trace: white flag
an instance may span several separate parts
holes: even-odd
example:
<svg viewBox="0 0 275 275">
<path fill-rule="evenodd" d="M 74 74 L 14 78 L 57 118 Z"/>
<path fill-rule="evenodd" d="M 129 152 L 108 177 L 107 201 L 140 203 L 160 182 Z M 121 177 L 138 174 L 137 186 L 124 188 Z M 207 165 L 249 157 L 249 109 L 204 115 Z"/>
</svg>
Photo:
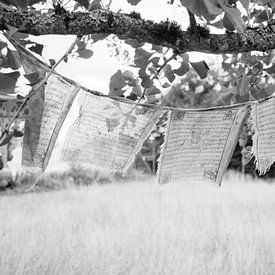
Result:
<svg viewBox="0 0 275 275">
<path fill-rule="evenodd" d="M 30 99 L 28 102 L 27 107 L 29 113 L 26 117 L 25 124 L 25 129 L 23 141 L 22 162 L 23 166 L 31 168 L 40 168 L 43 172 L 46 168 L 54 146 L 61 127 L 74 100 L 80 88 L 69 83 L 61 77 L 52 74 L 47 81 L 47 84 L 42 86 Z"/>
<path fill-rule="evenodd" d="M 229 163 L 231 157 L 235 148 L 241 125 L 248 107 L 232 108 L 233 109 L 194 112 L 172 111 L 168 120 L 166 134 L 159 162 L 159 166 L 157 175 L 159 183 L 163 184 L 178 180 L 196 182 L 201 182 L 208 181 L 220 184 L 223 174 Z"/>
<path fill-rule="evenodd" d="M 260 174 L 260 175 L 264 174 L 268 171 L 275 160 L 275 98 L 271 98 L 261 103 L 254 103 L 252 106 L 252 114 L 251 112 L 252 120 L 252 129 L 254 133 L 252 139 L 252 152 L 255 157 L 256 167 Z"/>
<path fill-rule="evenodd" d="M 97 96 L 83 91 L 79 93 L 79 115 L 69 130 L 65 140 L 62 155 L 64 161 L 84 163 L 89 163 L 99 168 L 125 173 L 133 162 L 136 154 L 140 151 L 143 143 L 150 133 L 161 115 L 165 112 L 164 111 L 135 105 L 124 102 L 120 102 L 109 98 Z"/>
</svg>

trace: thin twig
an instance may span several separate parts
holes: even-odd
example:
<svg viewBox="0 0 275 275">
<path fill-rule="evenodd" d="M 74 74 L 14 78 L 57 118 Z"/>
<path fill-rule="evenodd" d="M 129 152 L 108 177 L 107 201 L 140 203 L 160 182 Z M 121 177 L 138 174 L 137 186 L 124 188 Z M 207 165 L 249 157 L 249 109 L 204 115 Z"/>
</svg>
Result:
<svg viewBox="0 0 275 275">
<path fill-rule="evenodd" d="M 28 192 L 32 190 L 41 178 L 42 178 L 43 174 L 44 173 L 40 174 L 38 178 L 36 179 L 32 185 L 25 190 L 24 191 L 24 192 Z"/>
<path fill-rule="evenodd" d="M 145 96 L 145 95 L 147 88 L 144 88 L 143 92 L 139 99 L 137 103 L 141 103 L 140 102 Z"/>
<path fill-rule="evenodd" d="M 173 55 L 171 57 L 166 60 L 165 61 L 160 67 L 157 71 L 157 73 L 155 77 L 156 79 L 158 77 L 162 69 L 171 61 L 179 54 L 177 53 L 173 53 Z"/>
</svg>

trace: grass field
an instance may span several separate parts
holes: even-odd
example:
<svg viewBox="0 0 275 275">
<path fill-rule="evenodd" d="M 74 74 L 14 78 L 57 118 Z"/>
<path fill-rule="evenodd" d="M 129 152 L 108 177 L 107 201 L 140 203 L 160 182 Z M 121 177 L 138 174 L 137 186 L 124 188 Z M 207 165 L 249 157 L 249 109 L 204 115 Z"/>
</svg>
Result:
<svg viewBox="0 0 275 275">
<path fill-rule="evenodd" d="M 237 177 L 226 179 L 221 188 L 210 185 L 171 184 L 164 186 L 158 186 L 148 182 L 140 182 L 100 185 L 80 189 L 15 195 L 1 195 L 0 200 L 0 274 L 174 274 L 275 274 L 275 187 L 261 182 L 249 182 Z"/>
</svg>

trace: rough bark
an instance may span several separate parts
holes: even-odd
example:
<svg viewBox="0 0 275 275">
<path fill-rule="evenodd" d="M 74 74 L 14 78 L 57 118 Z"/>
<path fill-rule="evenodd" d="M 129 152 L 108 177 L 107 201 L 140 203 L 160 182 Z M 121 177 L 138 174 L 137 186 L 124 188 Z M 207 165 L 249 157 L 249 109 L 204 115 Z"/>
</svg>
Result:
<svg viewBox="0 0 275 275">
<path fill-rule="evenodd" d="M 49 13 L 41 14 L 33 12 L 28 12 L 17 9 L 11 10 L 0 7 L 0 30 L 6 30 L 8 25 L 18 28 L 22 32 L 35 35 L 56 34 L 74 34 L 79 36 L 98 33 L 115 34 L 122 39 L 133 39 L 140 42 L 146 42 L 171 48 L 179 52 L 193 51 L 197 51 L 209 53 L 232 53 L 254 51 L 265 51 L 275 48 L 275 20 L 265 27 L 260 27 L 252 29 L 248 29 L 243 33 L 230 33 L 222 35 L 214 34 L 210 34 L 207 32 L 193 32 L 181 30 L 179 26 L 171 22 L 154 23 L 153 21 L 141 19 L 136 13 L 126 14 L 98 10 L 87 13 L 79 12 L 75 12 Z"/>
</svg>

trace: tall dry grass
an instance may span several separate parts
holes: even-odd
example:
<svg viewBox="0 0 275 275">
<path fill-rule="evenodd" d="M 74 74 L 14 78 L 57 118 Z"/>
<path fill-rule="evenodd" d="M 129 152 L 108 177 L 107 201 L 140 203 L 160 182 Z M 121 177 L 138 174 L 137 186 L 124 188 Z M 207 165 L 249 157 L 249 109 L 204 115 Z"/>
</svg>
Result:
<svg viewBox="0 0 275 275">
<path fill-rule="evenodd" d="M 0 274 L 204 274 L 275 274 L 275 187 L 261 182 L 249 182 L 237 177 L 231 178 L 225 180 L 221 188 L 210 185 L 171 184 L 164 186 L 158 186 L 148 182 L 113 184 L 64 191 L 18 195 L 0 197 Z"/>
</svg>

